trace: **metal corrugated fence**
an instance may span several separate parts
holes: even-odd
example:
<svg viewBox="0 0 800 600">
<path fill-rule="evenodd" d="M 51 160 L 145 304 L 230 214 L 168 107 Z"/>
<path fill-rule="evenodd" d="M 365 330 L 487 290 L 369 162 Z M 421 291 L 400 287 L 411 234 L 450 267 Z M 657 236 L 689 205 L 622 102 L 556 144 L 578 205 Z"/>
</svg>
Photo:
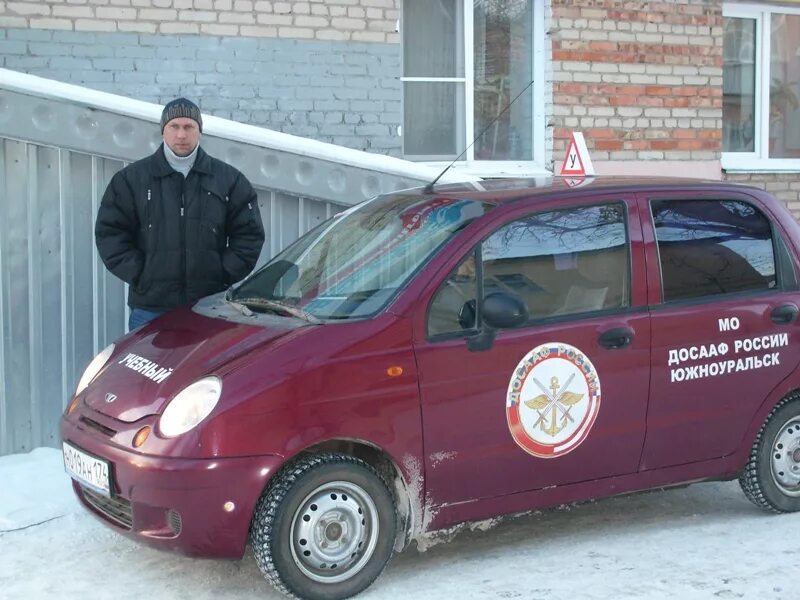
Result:
<svg viewBox="0 0 800 600">
<path fill-rule="evenodd" d="M 0 354 L 0 455 L 59 444 L 57 423 L 84 367 L 99 350 L 124 333 L 127 317 L 125 285 L 106 271 L 94 248 L 94 220 L 100 200 L 112 175 L 127 163 L 152 153 L 160 144 L 159 107 L 139 103 L 132 110 L 131 101 L 0 69 Z M 246 128 L 211 117 L 206 121 L 202 144 L 210 153 L 238 167 L 256 187 L 267 237 L 260 264 L 332 214 L 378 193 L 408 187 L 430 180 L 428 170 L 413 164 L 265 132 L 256 128 Z"/>
<path fill-rule="evenodd" d="M 97 349 L 124 332 L 124 285 L 104 270 L 93 248 L 93 218 L 102 189 L 97 189 L 121 166 L 119 162 L 2 138 L 0 146 L 0 163 L 3 167 L 3 181 L 0 187 L 0 346 L 0 378 L 4 400 L 0 402 L 0 453 L 28 450 L 38 445 L 56 444 L 58 417 L 79 372 Z"/>
<path fill-rule="evenodd" d="M 110 177 L 126 163 L 68 150 L 0 138 L 0 163 L 2 170 L 0 201 L 0 454 L 26 451 L 38 446 L 58 444 L 57 422 L 83 368 L 98 351 L 124 333 L 127 317 L 125 285 L 106 270 L 94 248 L 94 221 L 100 200 Z M 342 205 L 259 189 L 259 202 L 268 236 L 260 263 L 305 232 L 340 209 Z"/>
</svg>

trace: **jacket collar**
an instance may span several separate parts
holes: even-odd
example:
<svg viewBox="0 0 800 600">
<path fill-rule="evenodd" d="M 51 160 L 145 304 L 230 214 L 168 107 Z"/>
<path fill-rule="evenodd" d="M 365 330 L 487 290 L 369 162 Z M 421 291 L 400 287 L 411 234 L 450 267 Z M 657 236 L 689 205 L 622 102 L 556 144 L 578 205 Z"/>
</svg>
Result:
<svg viewBox="0 0 800 600">
<path fill-rule="evenodd" d="M 169 164 L 166 159 L 162 143 L 152 156 L 151 154 L 153 174 L 157 177 L 164 177 L 172 174 L 176 172 Z M 195 171 L 202 174 L 212 174 L 211 157 L 200 147 L 198 147 L 194 164 L 190 172 Z"/>
</svg>

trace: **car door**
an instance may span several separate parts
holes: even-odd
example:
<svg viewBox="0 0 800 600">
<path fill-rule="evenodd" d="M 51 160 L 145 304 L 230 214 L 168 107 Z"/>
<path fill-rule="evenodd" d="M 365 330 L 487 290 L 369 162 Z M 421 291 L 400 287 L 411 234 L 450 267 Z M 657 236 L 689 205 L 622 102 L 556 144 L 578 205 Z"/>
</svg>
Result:
<svg viewBox="0 0 800 600">
<path fill-rule="evenodd" d="M 639 220 L 633 199 L 616 197 L 535 210 L 522 208 L 495 227 L 475 234 L 472 249 L 420 300 L 424 326 L 415 343 L 421 395 L 427 495 L 436 504 L 456 503 L 634 472 L 638 465 L 643 442 L 648 386 L 650 335 L 644 284 L 645 271 Z M 482 344 L 481 303 L 476 301 L 481 286 L 484 298 L 497 294 L 519 298 L 527 305 L 528 318 L 521 326 L 496 331 L 490 345 Z"/>
<path fill-rule="evenodd" d="M 797 312 L 800 301 L 795 273 L 780 231 L 757 200 L 746 194 L 662 194 L 642 197 L 642 214 L 649 214 L 644 226 L 651 269 L 652 379 L 646 441 L 641 466 L 643 470 L 690 463 L 726 456 L 738 449 L 754 414 L 775 386 L 795 369 L 799 361 Z"/>
</svg>

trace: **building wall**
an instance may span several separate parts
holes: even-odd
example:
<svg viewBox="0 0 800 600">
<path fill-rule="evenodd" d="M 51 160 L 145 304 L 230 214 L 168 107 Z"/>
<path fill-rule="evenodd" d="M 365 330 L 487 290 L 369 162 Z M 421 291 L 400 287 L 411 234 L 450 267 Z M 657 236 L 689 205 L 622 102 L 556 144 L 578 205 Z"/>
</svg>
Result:
<svg viewBox="0 0 800 600">
<path fill-rule="evenodd" d="M 402 142 L 397 133 L 401 123 L 400 50 L 396 30 L 399 0 L 335 0 L 331 2 L 280 2 L 241 0 L 68 0 L 20 0 L 0 3 L 0 63 L 2 67 L 161 104 L 181 94 L 195 100 L 206 113 L 361 150 L 399 156 Z"/>
<path fill-rule="evenodd" d="M 785 204 L 798 220 L 800 217 L 800 175 L 796 173 L 731 173 L 724 176 L 726 180 L 753 186 L 767 191 Z"/>
<path fill-rule="evenodd" d="M 0 3 L 0 27 L 101 32 L 131 32 L 170 35 L 181 34 L 198 34 L 218 36 L 269 37 L 278 38 L 373 42 L 397 42 L 396 22 L 399 17 L 399 0 L 291 0 L 279 1 L 257 0 L 65 0 L 8 0 Z"/>
<path fill-rule="evenodd" d="M 722 0 L 594 0 L 590 3 L 576 3 L 569 0 L 552 0 L 553 114 L 554 157 L 558 159 L 564 155 L 571 130 L 583 130 L 595 166 L 600 173 L 639 173 L 711 177 L 751 184 L 768 190 L 785 203 L 796 217 L 800 218 L 800 184 L 797 173 L 725 174 L 719 162 L 722 146 L 722 79 L 723 75 Z"/>
<path fill-rule="evenodd" d="M 204 112 L 358 149 L 400 157 L 402 144 L 398 129 L 402 123 L 401 48 L 397 25 L 403 0 L 307 0 L 0 0 L 0 66 L 159 103 L 183 94 L 197 101 Z M 800 192 L 793 183 L 796 174 L 725 174 L 719 162 L 722 142 L 722 0 L 548 0 L 546 56 L 546 93 L 547 145 L 554 160 L 546 166 L 558 169 L 571 130 L 583 130 L 598 173 L 680 174 L 751 182 L 776 192 L 800 218 Z"/>
<path fill-rule="evenodd" d="M 555 151 L 564 153 L 570 130 L 581 129 L 589 140 L 588 145 L 594 161 L 659 161 L 668 160 L 717 161 L 721 150 L 722 110 L 722 29 L 721 2 L 716 0 L 679 0 L 656 2 L 612 0 L 594 0 L 589 7 L 580 7 L 570 0 L 553 0 L 553 53 L 555 121 Z"/>
</svg>

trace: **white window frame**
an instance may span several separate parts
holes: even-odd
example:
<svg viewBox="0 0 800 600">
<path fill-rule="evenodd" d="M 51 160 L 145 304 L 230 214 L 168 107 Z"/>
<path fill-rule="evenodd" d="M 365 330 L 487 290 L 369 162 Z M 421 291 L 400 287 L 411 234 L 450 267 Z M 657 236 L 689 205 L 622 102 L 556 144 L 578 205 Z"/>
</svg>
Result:
<svg viewBox="0 0 800 600">
<path fill-rule="evenodd" d="M 800 171 L 800 158 L 769 158 L 768 153 L 769 117 L 769 87 L 762 84 L 770 78 L 771 17 L 774 13 L 800 16 L 800 9 L 775 5 L 771 6 L 754 4 L 723 4 L 723 17 L 753 19 L 756 23 L 756 72 L 754 140 L 755 152 L 721 152 L 721 167 L 728 172 L 793 172 Z"/>
<path fill-rule="evenodd" d="M 451 170 L 484 177 L 495 177 L 508 175 L 533 177 L 552 174 L 545 166 L 546 162 L 545 131 L 546 127 L 545 108 L 545 50 L 544 3 L 539 0 L 531 0 L 533 22 L 532 67 L 533 84 L 527 93 L 531 93 L 532 113 L 532 161 L 479 161 L 474 159 L 474 146 L 470 147 L 461 159 L 452 166 Z M 464 27 L 463 43 L 464 67 L 464 77 L 400 77 L 401 82 L 451 82 L 464 84 L 464 135 L 467 145 L 472 143 L 479 131 L 475 131 L 474 122 L 474 52 L 473 48 L 474 32 L 474 0 L 459 0 L 462 4 Z M 451 159 L 442 161 L 421 161 L 422 164 L 443 169 L 451 163 Z M 400 32 L 404 32 L 402 21 Z M 465 149 L 458 148 L 458 154 Z M 405 86 L 403 86 L 403 98 L 405 94 Z"/>
</svg>

